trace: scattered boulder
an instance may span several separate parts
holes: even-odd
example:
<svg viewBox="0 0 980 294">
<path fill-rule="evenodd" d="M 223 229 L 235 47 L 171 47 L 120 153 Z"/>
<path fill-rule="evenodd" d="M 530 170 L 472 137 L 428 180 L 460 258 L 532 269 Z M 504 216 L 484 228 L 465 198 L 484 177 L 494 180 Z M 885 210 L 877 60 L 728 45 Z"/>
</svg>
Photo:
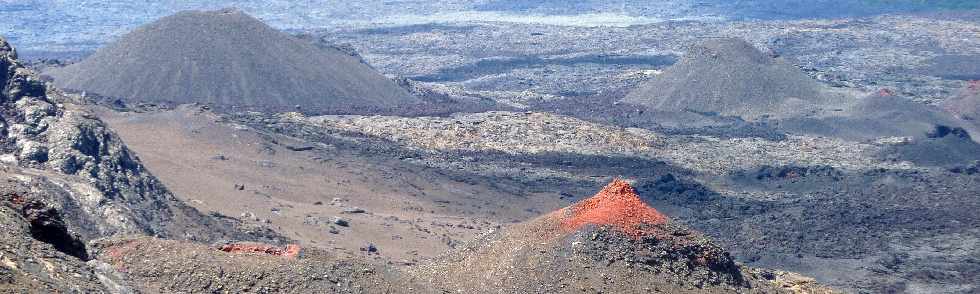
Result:
<svg viewBox="0 0 980 294">
<path fill-rule="evenodd" d="M 339 226 L 345 227 L 349 227 L 350 224 L 348 220 L 344 218 L 340 217 L 334 217 L 331 219 L 331 223 L 332 223 Z"/>
<path fill-rule="evenodd" d="M 360 248 L 361 251 L 369 253 L 378 253 L 379 249 L 372 243 L 369 243 L 364 246 Z"/>
<path fill-rule="evenodd" d="M 315 148 L 312 146 L 305 146 L 307 145 L 301 146 L 297 146 L 287 145 L 285 148 L 289 150 L 298 152 L 307 151 L 313 150 Z"/>
<path fill-rule="evenodd" d="M 351 214 L 360 214 L 365 213 L 367 212 L 363 209 L 356 207 L 349 207 L 344 209 L 343 209 L 342 213 Z"/>
</svg>

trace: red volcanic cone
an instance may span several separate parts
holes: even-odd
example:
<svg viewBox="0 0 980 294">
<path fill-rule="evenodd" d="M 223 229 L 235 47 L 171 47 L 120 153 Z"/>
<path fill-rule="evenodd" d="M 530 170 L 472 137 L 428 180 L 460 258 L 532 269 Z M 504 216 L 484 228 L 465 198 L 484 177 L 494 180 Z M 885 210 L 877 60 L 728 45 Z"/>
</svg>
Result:
<svg viewBox="0 0 980 294">
<path fill-rule="evenodd" d="M 618 179 L 608 185 L 601 191 L 593 197 L 586 199 L 560 211 L 563 217 L 560 221 L 560 228 L 566 232 L 575 231 L 588 224 L 613 227 L 632 237 L 637 237 L 649 234 L 651 225 L 659 225 L 666 224 L 668 218 L 642 201 L 632 186 L 624 180 Z"/>
</svg>

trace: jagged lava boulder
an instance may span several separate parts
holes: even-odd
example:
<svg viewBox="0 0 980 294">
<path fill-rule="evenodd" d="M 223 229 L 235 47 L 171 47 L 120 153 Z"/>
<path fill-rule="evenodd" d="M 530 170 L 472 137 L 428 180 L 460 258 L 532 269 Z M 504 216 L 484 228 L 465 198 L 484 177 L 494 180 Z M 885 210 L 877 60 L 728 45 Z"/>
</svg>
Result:
<svg viewBox="0 0 980 294">
<path fill-rule="evenodd" d="M 643 202 L 629 183 L 617 179 L 594 196 L 568 207 L 530 221 L 487 234 L 459 250 L 413 269 L 415 276 L 451 291 L 468 292 L 492 290 L 501 293 L 648 293 L 692 293 L 779 292 L 773 281 L 764 281 L 754 272 L 735 263 L 730 255 L 701 234 L 671 220 Z"/>
<path fill-rule="evenodd" d="M 713 38 L 690 48 L 681 61 L 627 95 L 623 102 L 647 107 L 657 111 L 672 112 L 690 111 L 740 117 L 751 120 L 764 117 L 781 117 L 805 115 L 831 108 L 834 101 L 843 100 L 840 96 L 830 92 L 822 85 L 791 64 L 781 59 L 769 56 L 742 39 L 728 38 Z"/>
<path fill-rule="evenodd" d="M 354 56 L 337 48 L 320 47 L 277 30 L 239 10 L 227 9 L 218 11 L 190 11 L 177 13 L 136 29 L 77 64 L 47 72 L 59 88 L 90 92 L 131 101 L 190 103 L 195 102 L 221 105 L 281 109 L 299 106 L 306 110 L 364 108 L 388 108 L 418 102 L 415 97 Z"/>
</svg>

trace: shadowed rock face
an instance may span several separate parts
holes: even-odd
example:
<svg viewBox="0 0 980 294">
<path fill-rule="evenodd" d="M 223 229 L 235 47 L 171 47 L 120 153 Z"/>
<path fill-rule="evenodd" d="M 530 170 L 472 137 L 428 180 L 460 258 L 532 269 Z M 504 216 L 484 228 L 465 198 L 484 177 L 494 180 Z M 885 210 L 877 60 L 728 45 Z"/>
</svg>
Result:
<svg viewBox="0 0 980 294">
<path fill-rule="evenodd" d="M 770 57 L 742 39 L 711 39 L 691 48 L 682 61 L 666 70 L 660 75 L 629 94 L 623 101 L 630 104 L 643 105 L 655 110 L 671 112 L 690 111 L 702 113 L 714 113 L 751 119 L 767 116 L 785 116 L 800 115 L 822 109 L 831 97 L 818 82 L 811 79 L 796 67 L 779 59 Z"/>
<path fill-rule="evenodd" d="M 300 106 L 306 109 L 365 107 L 393 107 L 417 102 L 416 98 L 350 54 L 335 48 L 322 48 L 283 33 L 238 10 L 222 10 L 206 12 L 194 11 L 178 13 L 137 29 L 79 63 L 50 73 L 60 88 L 92 92 L 106 96 L 125 98 L 130 101 L 160 101 L 183 103 L 199 102 L 221 105 L 276 108 Z"/>
<path fill-rule="evenodd" d="M 105 288 L 97 280 L 95 275 L 83 261 L 89 257 L 83 243 L 67 226 L 60 211 L 28 192 L 29 187 L 13 188 L 8 177 L 11 163 L 16 164 L 19 158 L 29 160 L 47 160 L 46 149 L 43 145 L 43 133 L 49 122 L 42 119 L 54 115 L 54 106 L 46 101 L 43 85 L 18 63 L 16 51 L 0 36 L 0 152 L 3 157 L 0 185 L 0 255 L 0 292 L 8 293 L 51 292 L 104 292 Z"/>
<path fill-rule="evenodd" d="M 0 270 L 0 293 L 92 293 L 107 292 L 106 288 L 98 280 L 96 275 L 84 261 L 89 258 L 84 246 L 77 238 L 68 231 L 59 212 L 38 199 L 22 195 L 2 193 L 0 197 Z"/>
</svg>

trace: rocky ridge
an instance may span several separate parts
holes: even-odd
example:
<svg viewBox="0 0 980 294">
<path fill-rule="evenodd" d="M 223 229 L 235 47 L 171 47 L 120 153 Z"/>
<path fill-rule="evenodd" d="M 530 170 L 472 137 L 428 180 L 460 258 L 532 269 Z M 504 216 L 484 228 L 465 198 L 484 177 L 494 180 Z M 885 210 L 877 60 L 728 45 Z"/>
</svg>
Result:
<svg viewBox="0 0 980 294">
<path fill-rule="evenodd" d="M 312 248 L 304 249 L 293 257 L 278 256 L 264 252 L 225 252 L 224 247 L 219 248 L 198 244 L 144 237 L 106 240 L 94 244 L 95 254 L 109 266 L 125 274 L 125 281 L 139 291 L 154 292 L 208 292 L 297 293 L 436 293 L 433 289 L 406 277 L 393 268 L 341 251 L 323 250 Z"/>
<path fill-rule="evenodd" d="M 149 172 L 115 134 L 93 115 L 73 103 L 73 98 L 45 85 L 32 73 L 16 61 L 16 52 L 4 41 L 0 41 L 0 63 L 3 67 L 2 119 L 0 145 L 8 181 L 23 189 L 22 193 L 36 195 L 47 200 L 66 214 L 69 226 L 86 240 L 115 235 L 141 234 L 206 241 L 235 236 L 247 238 L 234 228 L 234 220 L 208 217 L 179 201 Z"/>
<path fill-rule="evenodd" d="M 471 114 L 456 114 L 449 118 L 427 117 L 416 118 L 367 116 L 330 116 L 310 117 L 309 121 L 328 128 L 351 130 L 388 139 L 408 145 L 429 149 L 448 150 L 491 150 L 509 153 L 569 152 L 587 154 L 629 154 L 646 151 L 663 141 L 659 136 L 646 130 L 609 127 L 547 113 L 486 112 Z M 524 136 L 527 132 L 542 136 Z"/>
</svg>

